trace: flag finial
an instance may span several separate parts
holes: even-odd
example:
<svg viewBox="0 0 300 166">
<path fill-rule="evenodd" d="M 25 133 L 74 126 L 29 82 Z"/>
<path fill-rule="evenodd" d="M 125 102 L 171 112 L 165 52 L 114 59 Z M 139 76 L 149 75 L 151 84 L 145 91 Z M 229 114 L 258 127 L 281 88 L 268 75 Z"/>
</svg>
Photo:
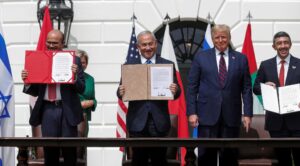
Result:
<svg viewBox="0 0 300 166">
<path fill-rule="evenodd" d="M 210 13 L 209 11 L 207 18 L 208 23 L 211 23 L 212 22 L 212 18 L 210 14 Z"/>
<path fill-rule="evenodd" d="M 136 20 L 137 18 L 135 15 L 134 11 L 133 14 L 131 18 L 131 20 Z"/>
<path fill-rule="evenodd" d="M 252 18 L 251 12 L 249 10 L 247 17 L 247 18 L 249 22 L 249 24 Z"/>
<path fill-rule="evenodd" d="M 169 15 L 167 14 L 169 13 L 167 13 L 164 19 L 164 20 L 169 21 L 170 19 Z"/>
<path fill-rule="evenodd" d="M 132 25 L 134 28 L 135 26 L 135 20 L 137 20 L 137 16 L 136 18 L 134 11 L 133 14 L 131 18 L 133 24 Z"/>
</svg>

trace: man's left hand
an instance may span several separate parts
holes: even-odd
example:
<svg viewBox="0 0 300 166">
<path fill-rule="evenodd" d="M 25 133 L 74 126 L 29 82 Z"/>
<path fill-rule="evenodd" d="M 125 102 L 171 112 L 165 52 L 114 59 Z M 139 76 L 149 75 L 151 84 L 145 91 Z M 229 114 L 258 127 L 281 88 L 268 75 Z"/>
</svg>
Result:
<svg viewBox="0 0 300 166">
<path fill-rule="evenodd" d="M 76 74 L 78 71 L 78 65 L 76 64 L 72 64 L 72 67 L 71 68 L 73 73 Z"/>
<path fill-rule="evenodd" d="M 170 88 L 171 91 L 174 96 L 177 91 L 177 87 L 178 89 L 177 84 L 173 83 L 172 83 L 169 88 Z"/>
<path fill-rule="evenodd" d="M 247 131 L 249 131 L 252 119 L 252 117 L 246 116 L 244 116 L 243 119 L 243 123 L 247 133 L 249 132 Z"/>
</svg>

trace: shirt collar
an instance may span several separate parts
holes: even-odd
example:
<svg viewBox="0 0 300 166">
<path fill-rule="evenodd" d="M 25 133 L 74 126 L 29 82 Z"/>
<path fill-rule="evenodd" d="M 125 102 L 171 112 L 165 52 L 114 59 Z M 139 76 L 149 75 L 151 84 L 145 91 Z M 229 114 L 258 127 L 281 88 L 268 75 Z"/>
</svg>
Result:
<svg viewBox="0 0 300 166">
<path fill-rule="evenodd" d="M 225 56 L 229 55 L 229 49 L 227 48 L 224 52 L 224 56 Z M 216 55 L 220 55 L 220 53 L 220 52 L 222 52 L 217 49 L 215 49 Z"/>
<path fill-rule="evenodd" d="M 153 64 L 157 63 L 156 62 L 156 54 L 154 54 L 154 56 L 150 59 Z M 141 63 L 144 64 L 146 63 L 147 59 L 145 57 L 141 56 Z"/>
<path fill-rule="evenodd" d="M 283 60 L 288 64 L 290 63 L 291 54 L 290 56 L 290 54 Z M 276 62 L 278 66 L 280 64 L 282 59 L 277 55 L 276 58 Z"/>
</svg>

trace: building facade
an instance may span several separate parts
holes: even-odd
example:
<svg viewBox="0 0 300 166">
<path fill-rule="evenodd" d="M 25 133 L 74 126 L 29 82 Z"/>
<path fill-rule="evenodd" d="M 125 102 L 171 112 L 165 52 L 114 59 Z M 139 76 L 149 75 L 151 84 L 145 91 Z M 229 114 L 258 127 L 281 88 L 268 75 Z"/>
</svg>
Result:
<svg viewBox="0 0 300 166">
<path fill-rule="evenodd" d="M 90 137 L 115 137 L 117 103 L 116 90 L 118 86 L 120 78 L 120 68 L 126 57 L 132 26 L 131 18 L 134 12 L 137 18 L 136 25 L 136 33 L 146 29 L 159 33 L 163 27 L 164 16 L 168 13 L 171 19 L 170 22 L 176 22 L 185 26 L 184 21 L 196 22 L 200 20 L 200 24 L 206 25 L 209 12 L 214 23 L 219 24 L 226 24 L 230 26 L 232 30 L 232 47 L 240 51 L 242 47 L 248 21 L 247 14 L 251 11 L 252 37 L 258 67 L 261 61 L 273 57 L 276 53 L 272 48 L 272 38 L 275 33 L 282 30 L 288 32 L 291 36 L 293 44 L 291 51 L 293 55 L 300 58 L 300 37 L 299 33 L 300 25 L 300 0 L 73 0 L 74 4 L 74 16 L 69 43 L 69 49 L 82 49 L 87 51 L 90 57 L 89 65 L 86 71 L 95 77 L 96 85 L 96 97 L 98 101 L 98 106 L 96 111 L 92 115 L 92 120 L 90 124 Z M 16 104 L 15 115 L 15 136 L 20 137 L 31 136 L 31 128 L 28 122 L 30 113 L 28 104 L 29 100 L 28 96 L 22 93 L 23 84 L 20 75 L 21 71 L 24 67 L 25 50 L 35 50 L 39 35 L 39 26 L 37 20 L 37 0 L 0 0 L 0 22 L 4 37 L 6 41 L 8 53 L 10 59 L 15 83 L 15 100 Z M 121 165 L 121 161 L 122 155 L 117 148 L 99 148 L 88 148 L 88 166 L 116 166 Z M 172 32 L 172 26 L 170 28 Z"/>
</svg>

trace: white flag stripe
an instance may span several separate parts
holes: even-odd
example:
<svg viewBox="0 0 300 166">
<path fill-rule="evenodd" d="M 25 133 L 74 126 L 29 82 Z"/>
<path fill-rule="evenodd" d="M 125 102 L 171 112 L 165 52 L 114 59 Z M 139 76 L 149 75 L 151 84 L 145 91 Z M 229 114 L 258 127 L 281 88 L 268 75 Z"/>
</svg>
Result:
<svg viewBox="0 0 300 166">
<path fill-rule="evenodd" d="M 4 92 L 8 92 L 10 89 L 9 90 L 8 85 L 10 85 L 12 81 L 12 77 L 8 71 L 7 70 L 5 66 L 1 60 L 0 61 L 0 72 L 1 70 L 0 78 L 1 82 L 0 85 L 0 89 L 2 93 Z M 8 94 L 10 93 L 6 93 L 4 94 Z"/>
<path fill-rule="evenodd" d="M 124 130 L 123 130 L 121 126 L 117 125 L 117 131 L 120 135 L 120 138 L 126 138 L 126 134 Z"/>
<path fill-rule="evenodd" d="M 175 52 L 174 51 L 172 42 L 171 38 L 169 34 L 169 23 L 168 25 L 167 23 L 166 28 L 164 35 L 165 34 L 164 36 L 162 49 L 161 53 L 161 57 L 162 57 L 171 61 L 174 62 L 176 70 L 177 71 L 179 71 L 178 65 L 176 60 Z"/>
<path fill-rule="evenodd" d="M 121 119 L 125 122 L 126 122 L 126 114 L 119 106 L 118 109 L 118 113 Z"/>
<path fill-rule="evenodd" d="M 208 23 L 205 35 L 205 39 L 210 49 L 211 48 L 213 47 L 213 44 L 211 36 L 211 25 L 209 24 Z"/>
</svg>

